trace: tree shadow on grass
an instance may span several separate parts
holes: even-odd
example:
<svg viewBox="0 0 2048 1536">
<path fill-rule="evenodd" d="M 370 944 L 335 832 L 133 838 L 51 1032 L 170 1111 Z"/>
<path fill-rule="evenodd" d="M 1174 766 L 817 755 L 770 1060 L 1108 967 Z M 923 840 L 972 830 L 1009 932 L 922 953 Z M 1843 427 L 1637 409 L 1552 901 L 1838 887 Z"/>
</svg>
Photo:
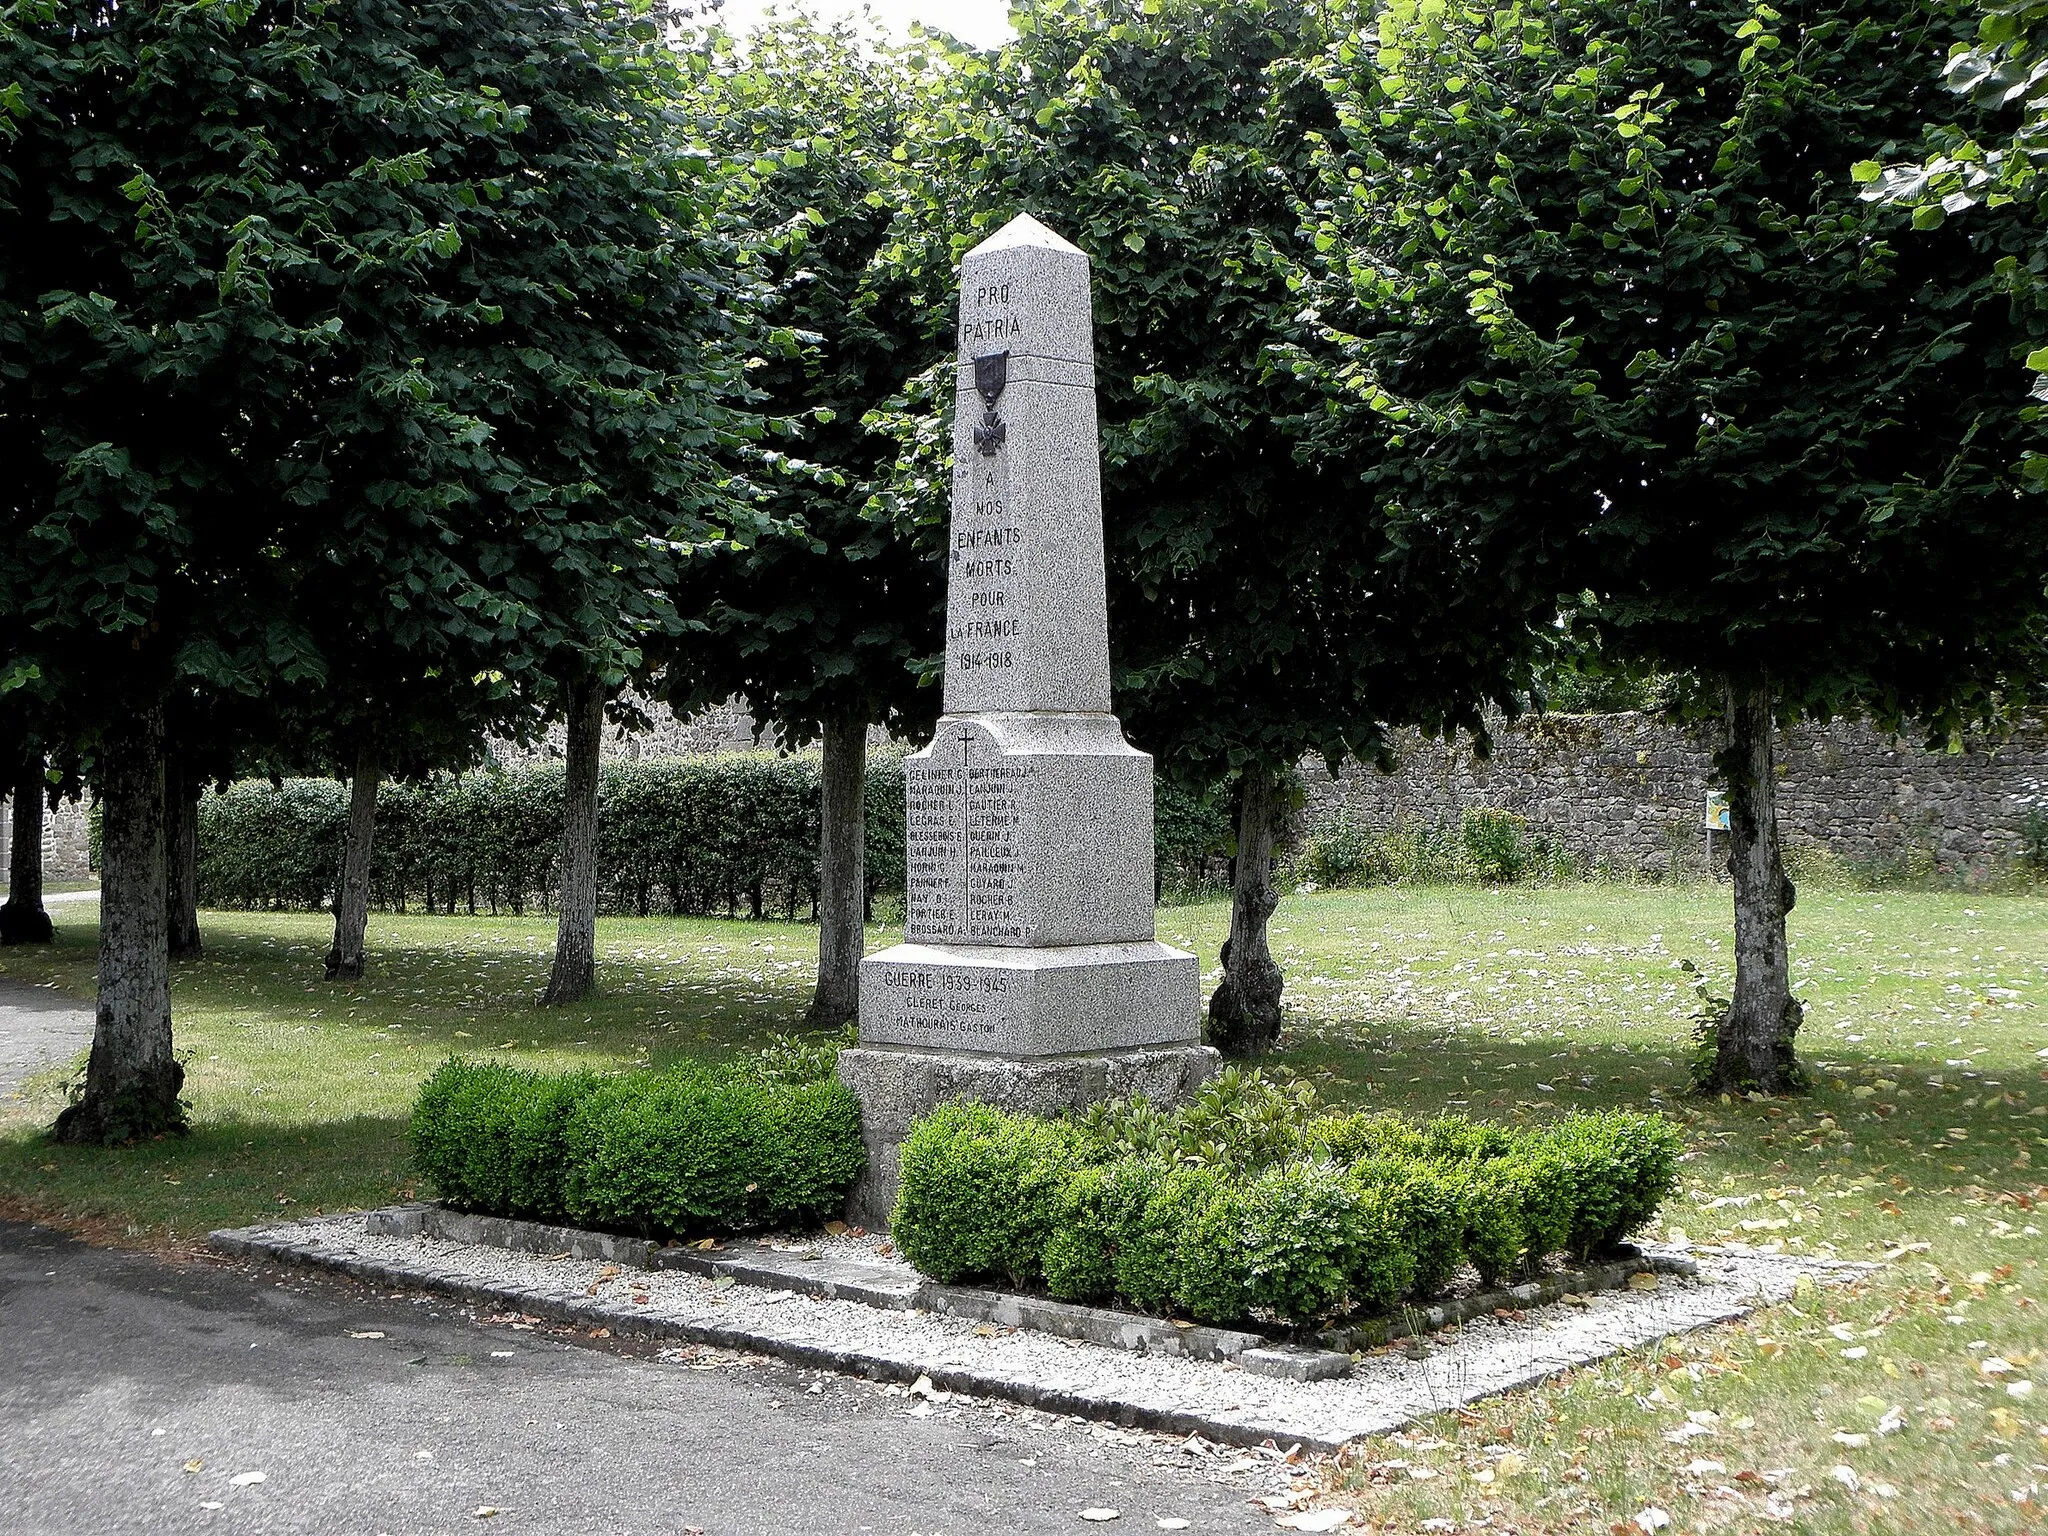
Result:
<svg viewBox="0 0 2048 1536">
<path fill-rule="evenodd" d="M 2047 1142 L 2048 1116 L 2037 1116 L 2025 1089 L 2038 1086 L 2031 1072 L 1943 1069 L 1931 1073 L 1927 1061 L 1893 1056 L 1808 1053 L 1814 1091 L 1802 1097 L 1761 1101 L 1692 1096 L 1686 1070 L 1689 1042 L 1649 1035 L 1633 1049 L 1610 1041 L 1542 1041 L 1526 1046 L 1418 1022 L 1379 1017 L 1369 1021 L 1292 1019 L 1284 1049 L 1270 1060 L 1313 1081 L 1326 1102 L 1425 1119 L 1446 1112 L 1537 1125 L 1575 1110 L 1626 1109 L 1664 1113 L 1682 1123 L 1695 1158 L 1716 1173 L 1751 1173 L 1796 1182 L 1810 1175 L 1901 1177 L 1916 1188 L 1974 1184 L 1994 1189 L 2030 1190 L 2042 1181 L 2032 1164 Z"/>
</svg>

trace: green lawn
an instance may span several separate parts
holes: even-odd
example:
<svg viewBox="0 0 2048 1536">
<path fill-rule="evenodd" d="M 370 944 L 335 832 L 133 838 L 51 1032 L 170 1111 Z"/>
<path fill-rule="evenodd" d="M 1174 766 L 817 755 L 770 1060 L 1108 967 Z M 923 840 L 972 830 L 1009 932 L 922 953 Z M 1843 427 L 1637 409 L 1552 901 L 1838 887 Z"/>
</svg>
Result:
<svg viewBox="0 0 2048 1536">
<path fill-rule="evenodd" d="M 1433 1518 L 1536 1530 L 1605 1531 L 1651 1508 L 1669 1513 L 1672 1531 L 1769 1528 L 1774 1509 L 1809 1531 L 2034 1529 L 2048 1460 L 2048 1332 L 2038 1318 L 2037 1148 L 2047 1147 L 2048 901 L 2030 897 L 1809 891 L 1794 916 L 1794 959 L 1816 1092 L 1799 1103 L 1693 1102 L 1683 1097 L 1695 964 L 1716 992 L 1728 988 L 1727 889 L 1587 887 L 1383 890 L 1289 898 L 1273 929 L 1294 1016 L 1282 1064 L 1317 1077 L 1327 1096 L 1426 1115 L 1449 1105 L 1486 1117 L 1541 1118 L 1569 1104 L 1657 1107 L 1683 1120 L 1693 1149 L 1665 1223 L 1704 1243 L 1730 1238 L 1883 1263 L 1855 1288 L 1825 1292 L 1368 1445 L 1331 1475 L 1332 1491 L 1391 1532 Z M 800 1016 L 816 934 L 780 924 L 608 919 L 601 925 L 603 997 L 583 1009 L 538 1011 L 553 930 L 544 919 L 373 918 L 372 976 L 352 989 L 319 979 L 329 928 L 320 916 L 207 914 L 207 958 L 177 971 L 176 1010 L 196 1128 L 192 1136 L 120 1152 L 49 1148 L 35 1134 L 62 1102 L 60 1073 L 0 1113 L 0 1199 L 159 1243 L 286 1212 L 382 1203 L 408 1191 L 402 1122 L 413 1084 L 450 1050 L 492 1051 L 525 1064 L 606 1066 L 744 1049 Z M 0 972 L 89 995 L 91 935 L 76 909 L 59 909 L 56 948 L 0 955 Z M 1213 962 L 1227 913 L 1214 905 L 1161 911 L 1160 932 Z"/>
</svg>

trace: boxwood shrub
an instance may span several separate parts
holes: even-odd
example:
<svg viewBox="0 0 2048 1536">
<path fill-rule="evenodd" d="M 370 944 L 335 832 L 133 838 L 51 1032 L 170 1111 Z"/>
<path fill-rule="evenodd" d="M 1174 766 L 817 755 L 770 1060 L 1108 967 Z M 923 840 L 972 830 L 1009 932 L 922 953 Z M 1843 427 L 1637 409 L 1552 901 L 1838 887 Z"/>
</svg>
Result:
<svg viewBox="0 0 2048 1536">
<path fill-rule="evenodd" d="M 858 1103 L 851 1092 L 825 1074 L 796 1079 L 770 1056 L 726 1068 L 691 1067 L 613 1076 L 525 1073 L 502 1064 L 451 1058 L 423 1085 L 412 1114 L 413 1163 L 443 1200 L 461 1209 L 665 1237 L 814 1222 L 835 1213 L 864 1163 Z"/>
<path fill-rule="evenodd" d="M 1419 1127 L 1385 1116 L 1319 1114 L 1299 1084 L 1279 1095 L 1250 1073 L 1170 1114 L 1137 1105 L 1100 1106 L 1075 1122 L 1017 1116 L 977 1103 L 946 1104 L 916 1124 L 905 1144 L 893 1237 L 917 1268 L 944 1281 L 987 1279 L 1044 1288 L 1064 1300 L 1113 1302 L 1219 1325 L 1268 1318 L 1302 1326 L 1353 1313 L 1373 1313 L 1440 1292 L 1465 1263 L 1491 1285 L 1528 1273 L 1553 1254 L 1595 1255 L 1647 1221 L 1674 1185 L 1680 1139 L 1661 1117 L 1621 1113 L 1573 1115 L 1544 1130 L 1519 1130 L 1446 1116 Z"/>
</svg>

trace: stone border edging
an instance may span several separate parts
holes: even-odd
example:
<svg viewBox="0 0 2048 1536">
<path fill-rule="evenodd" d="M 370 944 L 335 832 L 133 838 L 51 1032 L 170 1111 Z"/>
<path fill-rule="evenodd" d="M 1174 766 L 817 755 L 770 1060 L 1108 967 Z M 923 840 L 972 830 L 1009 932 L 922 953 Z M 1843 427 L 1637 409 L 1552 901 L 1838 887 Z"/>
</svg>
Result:
<svg viewBox="0 0 2048 1536">
<path fill-rule="evenodd" d="M 1274 1438 L 1270 1431 L 1233 1424 L 1196 1411 L 1159 1408 L 959 1367 L 908 1363 L 855 1350 L 803 1343 L 738 1328 L 650 1315 L 633 1308 L 484 1283 L 292 1243 L 275 1236 L 273 1227 L 211 1232 L 208 1246 L 221 1255 L 331 1270 L 380 1287 L 432 1290 L 472 1304 L 515 1308 L 523 1315 L 574 1326 L 607 1328 L 614 1335 L 660 1338 L 779 1358 L 793 1364 L 882 1382 L 913 1383 L 922 1377 L 945 1392 L 1012 1402 L 1047 1413 L 1077 1417 L 1175 1436 L 1197 1434 L 1216 1443 L 1252 1448 Z M 1295 1437 L 1304 1450 L 1333 1454 L 1349 1441 L 1308 1435 Z"/>
<path fill-rule="evenodd" d="M 458 1212 L 436 1202 L 417 1202 L 365 1213 L 368 1232 L 393 1237 L 420 1236 L 539 1254 L 561 1253 L 650 1270 L 674 1270 L 827 1300 L 853 1301 L 887 1310 L 922 1310 L 1123 1349 L 1233 1363 L 1259 1374 L 1297 1381 L 1332 1379 L 1348 1373 L 1353 1353 L 1500 1312 L 1521 1310 L 1572 1295 L 1620 1289 L 1641 1272 L 1696 1276 L 1697 1264 L 1677 1254 L 1641 1254 L 1588 1268 L 1551 1274 L 1523 1284 L 1448 1300 L 1313 1335 L 1313 1346 L 1228 1328 L 1179 1324 L 1146 1315 L 976 1287 L 946 1285 L 901 1272 L 902 1267 L 770 1252 L 739 1254 L 667 1246 L 651 1241 L 515 1219 Z"/>
<path fill-rule="evenodd" d="M 1663 1335 L 1725 1321 L 1791 1294 L 1794 1285 L 1741 1270 L 1762 1262 L 1813 1272 L 1863 1269 L 1847 1263 L 1730 1257 L 1734 1271 L 1707 1282 L 1723 1294 L 1676 1302 L 1683 1316 L 1651 1315 L 1617 1335 L 1612 1321 L 1635 1310 L 1607 1305 L 1605 1327 L 1560 1320 L 1539 1326 L 1563 1329 L 1575 1340 L 1507 1357 L 1491 1334 L 1476 1335 L 1473 1362 L 1459 1358 L 1467 1342 L 1447 1346 L 1450 1375 L 1380 1353 L 1365 1361 L 1365 1398 L 1323 1408 L 1301 1397 L 1261 1398 L 1248 1405 L 1241 1394 L 1131 1378 L 1113 1367 L 1082 1375 L 1003 1355 L 998 1336 L 985 1363 L 949 1362 L 916 1344 L 907 1350 L 861 1330 L 827 1344 L 817 1332 L 787 1330 L 759 1318 L 739 1324 L 647 1306 L 644 1293 L 610 1301 L 576 1285 L 537 1284 L 500 1260 L 477 1269 L 483 1248 L 452 1243 L 413 1258 L 403 1236 L 369 1234 L 359 1218 L 310 1218 L 212 1234 L 211 1247 L 223 1255 L 333 1271 L 384 1289 L 436 1292 L 478 1307 L 615 1335 L 698 1344 L 877 1381 L 915 1385 L 921 1377 L 940 1390 L 1169 1435 L 1198 1434 L 1215 1443 L 1251 1448 L 1273 1443 L 1326 1453 L 1450 1405 L 1517 1389 Z M 1353 1393 L 1355 1377 L 1342 1381 L 1268 1382 L 1268 1393 Z M 1184 1357 L 1178 1366 L 1162 1356 L 1149 1371 L 1214 1371 L 1217 1365 Z M 1013 1329 L 1007 1339 L 1018 1347 L 1039 1336 Z M 1518 1313 L 1500 1321 L 1510 1328 L 1526 1327 Z M 1481 1377 L 1467 1377 L 1476 1361 Z"/>
</svg>

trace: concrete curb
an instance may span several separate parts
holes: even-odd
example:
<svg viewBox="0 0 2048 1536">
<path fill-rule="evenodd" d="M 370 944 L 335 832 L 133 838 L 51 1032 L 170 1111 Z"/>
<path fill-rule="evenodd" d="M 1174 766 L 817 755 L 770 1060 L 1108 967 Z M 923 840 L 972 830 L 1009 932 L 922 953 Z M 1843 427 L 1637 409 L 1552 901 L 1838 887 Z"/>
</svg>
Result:
<svg viewBox="0 0 2048 1536">
<path fill-rule="evenodd" d="M 373 1257 L 324 1241 L 297 1222 L 213 1233 L 209 1245 L 224 1256 L 327 1270 L 382 1288 L 437 1292 L 480 1307 L 623 1336 L 691 1343 L 777 1358 L 799 1366 L 885 1382 L 914 1383 L 921 1375 L 941 1390 L 1169 1435 L 1198 1434 L 1214 1442 L 1252 1448 L 1272 1441 L 1329 1453 L 1380 1424 L 1320 1433 L 1311 1424 L 1213 1411 L 1157 1394 L 1131 1393 L 1110 1372 L 1101 1391 L 1066 1376 L 1048 1380 L 1026 1372 L 941 1363 L 884 1347 L 822 1343 L 748 1325 L 674 1316 L 622 1300 L 472 1276 L 449 1264 Z M 449 1232 L 471 1228 L 499 1239 L 492 1246 L 550 1255 L 574 1253 L 578 1240 L 587 1251 L 576 1257 L 647 1269 L 646 1259 L 660 1256 L 659 1268 L 793 1293 L 792 1269 L 822 1267 L 796 1254 L 765 1254 L 740 1260 L 560 1228 L 445 1212 L 437 1222 L 424 1205 L 375 1212 L 384 1241 L 429 1235 L 429 1221 Z M 1032 1321 L 1005 1321 L 1013 1304 L 1062 1309 L 1088 1323 L 1114 1324 L 1108 1347 L 1144 1354 L 1126 1331 L 1135 1323 L 1169 1331 L 1157 1353 L 1192 1358 L 1183 1330 L 1153 1319 L 958 1287 L 920 1284 L 914 1301 L 898 1286 L 876 1305 L 879 1311 L 944 1310 L 935 1302 L 950 1302 L 953 1313 L 1031 1331 Z M 1352 1364 L 1351 1355 L 1297 1346 L 1225 1330 L 1205 1330 L 1236 1346 L 1231 1362 L 1240 1369 L 1291 1382 L 1325 1382 Z M 859 1288 L 816 1274 L 803 1293 L 827 1301 L 855 1301 Z M 1635 1269 L 1654 1267 L 1649 1255 Z"/>
<path fill-rule="evenodd" d="M 912 1383 L 923 1376 L 942 1391 L 1018 1403 L 1041 1411 L 1178 1436 L 1197 1434 L 1213 1442 L 1251 1448 L 1273 1439 L 1272 1432 L 1216 1419 L 1196 1411 L 1163 1409 L 1027 1380 L 943 1365 L 927 1367 L 854 1350 L 807 1344 L 746 1329 L 668 1318 L 597 1300 L 582 1301 L 530 1289 L 494 1286 L 428 1270 L 335 1253 L 283 1240 L 272 1227 L 212 1232 L 208 1246 L 224 1256 L 330 1270 L 382 1287 L 434 1291 L 463 1301 L 579 1327 L 604 1327 L 616 1336 L 667 1339 L 775 1357 L 797 1365 L 885 1382 Z M 1304 1450 L 1333 1453 L 1349 1440 L 1295 1436 Z"/>
<path fill-rule="evenodd" d="M 650 1270 L 676 1270 L 772 1290 L 787 1290 L 824 1300 L 854 1301 L 887 1310 L 922 1310 L 1093 1343 L 1099 1346 L 1236 1363 L 1248 1371 L 1289 1380 L 1333 1379 L 1348 1372 L 1353 1353 L 1479 1318 L 1554 1302 L 1563 1296 L 1620 1289 L 1640 1272 L 1694 1276 L 1698 1265 L 1681 1255 L 1641 1253 L 1580 1270 L 1556 1272 L 1521 1285 L 1460 1297 L 1315 1335 L 1312 1341 L 1298 1342 L 1214 1326 L 1184 1326 L 1147 1315 L 977 1287 L 939 1284 L 925 1279 L 905 1264 L 869 1263 L 771 1251 L 737 1252 L 666 1246 L 652 1241 L 514 1219 L 459 1212 L 435 1202 L 416 1202 L 366 1213 L 366 1231 L 381 1236 L 430 1238 L 538 1254 L 563 1254 Z"/>
</svg>

